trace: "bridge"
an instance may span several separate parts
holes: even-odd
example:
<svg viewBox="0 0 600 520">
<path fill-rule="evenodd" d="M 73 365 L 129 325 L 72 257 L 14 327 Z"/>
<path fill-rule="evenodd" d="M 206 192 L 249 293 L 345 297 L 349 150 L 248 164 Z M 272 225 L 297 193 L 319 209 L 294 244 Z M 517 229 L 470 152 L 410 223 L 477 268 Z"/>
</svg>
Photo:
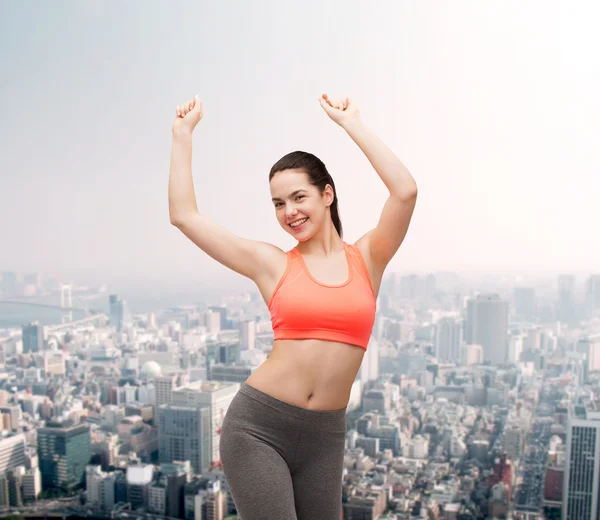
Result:
<svg viewBox="0 0 600 520">
<path fill-rule="evenodd" d="M 31 302 L 20 300 L 0 300 L 0 304 L 12 304 L 28 306 L 33 307 L 37 307 L 60 310 L 67 312 L 71 312 L 94 313 L 101 313 L 104 311 L 97 309 L 89 309 L 77 307 L 64 307 L 59 305 L 39 303 L 40 302 Z"/>
</svg>

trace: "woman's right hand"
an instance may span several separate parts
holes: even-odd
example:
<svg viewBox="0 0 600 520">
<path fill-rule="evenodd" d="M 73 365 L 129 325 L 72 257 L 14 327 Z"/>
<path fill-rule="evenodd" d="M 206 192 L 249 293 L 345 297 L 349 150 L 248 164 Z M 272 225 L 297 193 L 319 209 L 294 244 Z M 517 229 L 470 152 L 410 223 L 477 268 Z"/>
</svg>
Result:
<svg viewBox="0 0 600 520">
<path fill-rule="evenodd" d="M 183 132 L 191 134 L 196 126 L 203 116 L 202 102 L 200 100 L 198 95 L 195 95 L 194 98 L 181 105 L 176 106 L 176 117 L 173 123 L 172 129 L 173 133 L 179 133 Z"/>
</svg>

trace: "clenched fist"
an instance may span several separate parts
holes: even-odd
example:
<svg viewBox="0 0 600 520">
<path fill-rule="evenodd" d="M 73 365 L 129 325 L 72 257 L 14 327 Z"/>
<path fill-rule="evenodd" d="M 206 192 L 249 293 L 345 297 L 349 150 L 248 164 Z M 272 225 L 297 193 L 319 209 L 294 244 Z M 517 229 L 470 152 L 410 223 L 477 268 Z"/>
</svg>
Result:
<svg viewBox="0 0 600 520">
<path fill-rule="evenodd" d="M 186 132 L 190 134 L 192 133 L 195 127 L 202 118 L 203 114 L 202 102 L 200 100 L 198 95 L 195 95 L 194 98 L 181 105 L 176 106 L 176 117 L 173 123 L 172 129 L 173 133 L 178 132 Z"/>
</svg>

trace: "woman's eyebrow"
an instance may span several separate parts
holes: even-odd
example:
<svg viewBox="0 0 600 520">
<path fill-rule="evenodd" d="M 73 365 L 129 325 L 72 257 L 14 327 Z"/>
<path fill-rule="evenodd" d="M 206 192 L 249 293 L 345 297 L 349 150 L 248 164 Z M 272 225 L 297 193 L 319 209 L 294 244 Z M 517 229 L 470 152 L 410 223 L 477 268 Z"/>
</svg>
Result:
<svg viewBox="0 0 600 520">
<path fill-rule="evenodd" d="M 293 197 L 299 193 L 302 192 L 307 191 L 303 189 L 298 189 L 300 190 L 296 190 L 289 195 L 289 197 Z M 283 200 L 277 197 L 273 197 L 272 200 L 273 201 L 278 201 Z"/>
</svg>

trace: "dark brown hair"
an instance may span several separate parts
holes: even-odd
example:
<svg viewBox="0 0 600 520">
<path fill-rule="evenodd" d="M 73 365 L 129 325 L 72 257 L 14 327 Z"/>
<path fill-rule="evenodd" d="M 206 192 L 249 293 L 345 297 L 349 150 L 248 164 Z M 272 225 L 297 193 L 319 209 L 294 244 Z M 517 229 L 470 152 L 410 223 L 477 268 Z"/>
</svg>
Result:
<svg viewBox="0 0 600 520">
<path fill-rule="evenodd" d="M 294 151 L 284 156 L 275 163 L 272 167 L 269 174 L 269 182 L 277 172 L 292 169 L 302 170 L 308 175 L 310 183 L 316 187 L 322 194 L 327 184 L 331 185 L 334 193 L 334 199 L 330 207 L 331 217 L 336 230 L 341 238 L 343 234 L 342 226 L 339 214 L 337 191 L 334 182 L 325 165 L 320 159 L 311 153 L 300 151 Z"/>
</svg>

